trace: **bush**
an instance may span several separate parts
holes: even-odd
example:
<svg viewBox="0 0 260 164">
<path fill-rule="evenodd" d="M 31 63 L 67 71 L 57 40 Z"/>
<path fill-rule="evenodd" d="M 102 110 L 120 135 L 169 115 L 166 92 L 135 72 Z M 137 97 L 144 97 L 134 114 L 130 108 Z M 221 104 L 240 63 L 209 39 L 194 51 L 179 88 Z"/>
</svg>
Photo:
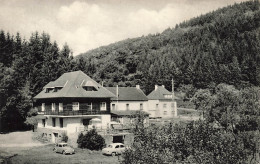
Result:
<svg viewBox="0 0 260 164">
<path fill-rule="evenodd" d="M 152 126 L 143 129 L 139 129 L 139 133 L 136 133 L 134 142 L 130 149 L 123 153 L 123 157 L 122 164 L 135 163 L 184 163 L 206 164 L 207 163 L 217 164 L 228 163 L 247 163 L 253 154 L 254 144 L 252 140 L 253 136 L 245 141 L 246 134 L 242 134 L 236 135 L 231 132 L 227 132 L 222 129 L 215 128 L 212 123 L 210 124 L 203 120 L 199 120 L 186 124 L 172 124 L 161 126 Z"/>
<path fill-rule="evenodd" d="M 67 142 L 68 141 L 68 137 L 66 133 L 64 132 L 63 131 L 61 138 L 62 143 L 63 142 Z"/>
<path fill-rule="evenodd" d="M 105 141 L 103 137 L 97 133 L 95 129 L 91 130 L 84 135 L 81 133 L 79 136 L 77 141 L 79 149 L 80 148 L 86 148 L 92 150 L 101 150 L 105 145 Z"/>
</svg>

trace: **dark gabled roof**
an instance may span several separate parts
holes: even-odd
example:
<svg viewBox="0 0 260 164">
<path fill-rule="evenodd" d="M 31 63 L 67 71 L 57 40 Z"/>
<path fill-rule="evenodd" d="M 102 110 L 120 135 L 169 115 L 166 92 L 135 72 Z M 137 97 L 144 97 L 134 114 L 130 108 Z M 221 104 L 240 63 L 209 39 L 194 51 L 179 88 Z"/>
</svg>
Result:
<svg viewBox="0 0 260 164">
<path fill-rule="evenodd" d="M 110 98 L 115 97 L 115 95 L 99 84 L 84 73 L 81 71 L 74 71 L 76 72 L 71 72 L 65 73 L 56 80 L 52 82 L 49 82 L 39 94 L 34 97 L 34 99 L 53 98 L 65 97 L 76 98 Z M 61 89 L 56 92 L 52 92 L 46 93 L 46 88 L 54 88 L 56 87 L 62 87 Z M 90 84 L 98 90 L 96 91 L 87 91 L 82 87 L 86 86 L 89 86 Z"/>
<path fill-rule="evenodd" d="M 135 88 L 137 87 L 118 87 L 118 100 L 121 101 L 119 100 L 124 101 L 122 100 L 129 101 L 147 101 L 148 99 L 141 89 Z M 113 93 L 115 96 L 116 94 L 117 87 L 106 87 L 106 89 Z M 113 98 L 111 99 L 113 100 L 117 100 L 117 98 L 115 97 Z"/>
<path fill-rule="evenodd" d="M 156 86 L 158 87 L 154 90 L 147 96 L 149 100 L 169 100 L 173 99 L 171 97 L 169 98 L 167 97 L 166 99 L 165 95 L 172 95 L 172 93 L 167 90 L 164 86 Z M 173 98 L 176 99 L 176 97 Z"/>
<path fill-rule="evenodd" d="M 115 111 L 111 111 L 111 115 L 114 116 L 112 115 L 121 116 L 133 116 L 137 114 L 139 113 L 137 112 L 142 112 L 144 115 L 149 116 L 149 113 L 145 112 L 146 111 L 132 110 L 113 110 Z"/>
</svg>

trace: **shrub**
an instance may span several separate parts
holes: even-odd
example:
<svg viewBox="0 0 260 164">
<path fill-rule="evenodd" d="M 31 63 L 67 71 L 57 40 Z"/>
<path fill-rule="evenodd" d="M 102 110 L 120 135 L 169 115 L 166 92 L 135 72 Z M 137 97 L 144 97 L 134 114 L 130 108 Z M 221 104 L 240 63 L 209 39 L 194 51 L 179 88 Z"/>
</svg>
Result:
<svg viewBox="0 0 260 164">
<path fill-rule="evenodd" d="M 68 141 L 68 137 L 66 133 L 64 132 L 63 131 L 61 138 L 62 143 L 63 142 L 67 142 Z"/>
<path fill-rule="evenodd" d="M 89 131 L 84 135 L 81 133 L 79 136 L 77 141 L 79 149 L 80 148 L 86 148 L 92 150 L 101 150 L 105 145 L 105 141 L 103 137 L 97 133 L 95 129 L 93 129 Z"/>
<path fill-rule="evenodd" d="M 198 163 L 202 164 L 211 163 L 215 164 L 228 163 L 246 163 L 253 153 L 252 149 L 256 149 L 253 146 L 249 147 L 254 143 L 250 140 L 246 140 L 250 143 L 247 146 L 244 138 L 248 138 L 243 134 L 235 135 L 231 132 L 227 132 L 222 129 L 218 129 L 204 121 L 199 120 L 190 123 L 186 125 L 182 124 L 177 124 L 175 125 L 171 124 L 158 127 L 159 126 L 152 126 L 147 128 L 141 129 L 136 133 L 134 142 L 130 149 L 123 153 L 123 157 L 122 164 L 135 163 Z"/>
</svg>

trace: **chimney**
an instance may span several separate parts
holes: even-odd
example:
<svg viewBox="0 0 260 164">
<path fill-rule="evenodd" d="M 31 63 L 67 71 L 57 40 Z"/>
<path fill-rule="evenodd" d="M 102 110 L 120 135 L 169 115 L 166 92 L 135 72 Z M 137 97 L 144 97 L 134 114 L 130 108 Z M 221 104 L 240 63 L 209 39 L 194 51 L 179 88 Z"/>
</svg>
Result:
<svg viewBox="0 0 260 164">
<path fill-rule="evenodd" d="M 158 86 L 159 85 L 155 85 L 155 90 L 157 90 Z"/>
<path fill-rule="evenodd" d="M 136 88 L 139 89 L 140 89 L 140 85 L 136 85 Z"/>
<path fill-rule="evenodd" d="M 164 87 L 166 86 L 162 85 L 163 88 L 166 88 Z"/>
</svg>

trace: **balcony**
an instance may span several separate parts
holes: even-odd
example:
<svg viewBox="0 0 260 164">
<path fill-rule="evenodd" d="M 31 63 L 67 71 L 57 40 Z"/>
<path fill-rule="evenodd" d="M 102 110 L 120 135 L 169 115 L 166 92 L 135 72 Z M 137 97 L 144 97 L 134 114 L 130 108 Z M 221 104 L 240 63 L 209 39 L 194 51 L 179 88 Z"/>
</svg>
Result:
<svg viewBox="0 0 260 164">
<path fill-rule="evenodd" d="M 44 111 L 44 115 L 57 115 L 66 116 L 81 115 L 95 115 L 106 114 L 110 114 L 110 112 L 108 111 L 91 111 L 83 110 L 79 110 L 77 111 Z"/>
</svg>

